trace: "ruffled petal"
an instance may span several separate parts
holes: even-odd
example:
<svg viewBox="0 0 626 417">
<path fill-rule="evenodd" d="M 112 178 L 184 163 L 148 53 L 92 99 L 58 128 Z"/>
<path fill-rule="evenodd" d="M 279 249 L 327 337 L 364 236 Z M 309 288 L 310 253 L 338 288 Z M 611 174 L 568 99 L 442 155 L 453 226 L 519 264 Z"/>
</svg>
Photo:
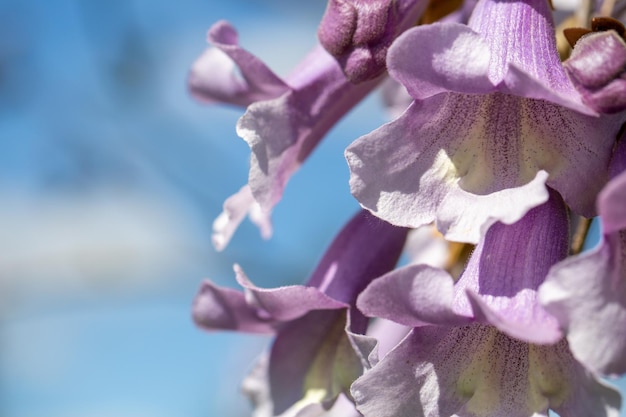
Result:
<svg viewBox="0 0 626 417">
<path fill-rule="evenodd" d="M 358 139 L 347 148 L 346 157 L 351 170 L 350 184 L 352 193 L 363 206 L 379 217 L 394 224 L 411 227 L 418 227 L 436 220 L 438 228 L 450 239 L 476 243 L 483 227 L 494 221 L 515 222 L 529 209 L 547 200 L 547 193 L 543 185 L 547 177 L 539 172 L 544 169 L 550 176 L 546 182 L 559 191 L 576 212 L 588 216 L 595 215 L 595 197 L 605 183 L 614 134 L 620 127 L 616 118 L 591 118 L 545 102 L 520 99 L 510 95 L 498 94 L 483 96 L 446 93 L 435 96 L 422 102 L 415 102 L 401 117 Z"/>
<path fill-rule="evenodd" d="M 351 389 L 359 411 L 366 417 L 434 416 L 511 417 L 548 416 L 548 409 L 553 409 L 565 416 L 616 416 L 620 404 L 619 393 L 599 383 L 572 358 L 564 341 L 554 346 L 536 346 L 512 339 L 490 326 L 470 325 L 462 327 L 429 326 L 417 328 L 375 367 L 357 380 Z"/>
<path fill-rule="evenodd" d="M 424 265 L 411 265 L 391 272 L 373 281 L 359 297 L 356 305 L 365 315 L 389 319 L 406 326 L 415 327 L 422 326 L 427 323 L 446 324 L 450 325 L 468 323 L 472 318 L 457 315 L 453 309 L 454 295 L 454 283 L 449 274 L 440 269 Z"/>
<path fill-rule="evenodd" d="M 592 370 L 606 374 L 621 374 L 626 372 L 626 260 L 626 233 L 619 233 L 619 239 L 604 241 L 594 250 L 568 259 L 554 266 L 541 288 L 539 293 L 546 310 L 556 317 L 565 331 L 574 356 Z"/>
<path fill-rule="evenodd" d="M 376 80 L 354 86 L 347 81 L 337 63 L 323 49 L 318 48 L 315 53 L 318 58 L 318 69 L 316 77 L 306 77 L 307 84 L 291 91 L 273 100 L 257 102 L 249 106 L 246 112 L 237 123 L 237 133 L 248 143 L 252 152 L 249 177 L 249 183 L 255 198 L 266 211 L 270 210 L 281 198 L 285 187 L 289 179 L 332 126 L 349 110 L 377 85 L 380 80 Z"/>
<path fill-rule="evenodd" d="M 329 0 L 328 5 L 319 27 L 318 36 L 321 43 L 340 63 L 346 75 L 351 82 L 357 83 L 372 79 L 382 74 L 385 70 L 385 61 L 388 48 L 396 37 L 405 30 L 414 25 L 428 4 L 427 0 L 357 0 Z"/>
<path fill-rule="evenodd" d="M 240 223 L 242 222 L 246 215 L 260 228 L 261 236 L 265 239 L 269 239 L 272 234 L 271 214 L 264 212 L 254 198 L 249 186 L 245 185 L 236 193 L 225 200 L 222 213 L 214 220 L 213 225 L 212 243 L 217 251 L 221 251 L 227 246 Z"/>
<path fill-rule="evenodd" d="M 247 303 L 267 317 L 277 321 L 290 321 L 302 316 L 307 313 L 314 310 L 338 309 L 348 307 L 345 303 L 336 300 L 325 294 L 320 289 L 310 286 L 294 285 L 268 289 L 259 288 L 252 284 L 239 265 L 235 265 L 234 268 L 236 275 L 237 281 L 244 289 Z"/>
<path fill-rule="evenodd" d="M 253 102 L 278 97 L 290 88 L 278 77 L 259 59 L 238 45 L 237 31 L 227 21 L 219 21 L 210 28 L 208 34 L 208 41 L 215 46 L 204 52 L 192 66 L 188 79 L 189 90 L 198 100 L 209 103 L 217 102 L 231 104 L 244 107 Z"/>
</svg>

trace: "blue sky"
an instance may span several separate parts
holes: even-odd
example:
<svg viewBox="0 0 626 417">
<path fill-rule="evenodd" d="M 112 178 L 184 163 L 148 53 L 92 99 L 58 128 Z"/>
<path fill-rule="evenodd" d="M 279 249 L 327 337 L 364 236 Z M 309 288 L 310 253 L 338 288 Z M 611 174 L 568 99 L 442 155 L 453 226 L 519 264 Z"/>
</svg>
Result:
<svg viewBox="0 0 626 417">
<path fill-rule="evenodd" d="M 376 96 L 367 100 L 337 126 L 290 183 L 274 214 L 275 237 L 263 242 L 254 226 L 245 221 L 226 251 L 218 255 L 210 245 L 211 222 L 221 210 L 222 201 L 246 182 L 249 149 L 235 134 L 234 127 L 240 109 L 201 106 L 187 95 L 185 80 L 189 66 L 204 49 L 206 29 L 216 20 L 227 19 L 240 29 L 240 41 L 282 75 L 315 43 L 315 30 L 326 2 L 291 2 L 287 0 L 190 0 L 183 3 L 163 0 L 108 0 L 0 1 L 0 145 L 0 283 L 0 415 L 7 417 L 141 417 L 246 416 L 250 408 L 239 394 L 239 381 L 267 343 L 266 337 L 199 331 L 190 320 L 190 303 L 202 279 L 209 278 L 221 284 L 234 286 L 232 263 L 240 263 L 258 286 L 303 282 L 335 232 L 358 208 L 348 191 L 348 172 L 342 153 L 347 144 L 385 121 Z"/>
</svg>

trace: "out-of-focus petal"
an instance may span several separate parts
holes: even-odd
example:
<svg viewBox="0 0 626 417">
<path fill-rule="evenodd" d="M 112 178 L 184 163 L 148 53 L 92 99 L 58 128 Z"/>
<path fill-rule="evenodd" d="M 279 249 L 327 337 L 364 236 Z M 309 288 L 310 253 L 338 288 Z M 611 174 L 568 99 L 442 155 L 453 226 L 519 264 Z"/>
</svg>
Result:
<svg viewBox="0 0 626 417">
<path fill-rule="evenodd" d="M 237 228 L 246 215 L 258 226 L 261 232 L 261 236 L 266 239 L 270 238 L 272 234 L 272 226 L 270 214 L 263 211 L 253 196 L 249 186 L 245 185 L 236 193 L 225 200 L 222 213 L 213 221 L 213 229 L 212 242 L 216 250 L 221 251 L 227 246 Z"/>
<path fill-rule="evenodd" d="M 208 103 L 216 102 L 236 105 L 244 107 L 253 102 L 277 97 L 289 89 L 286 83 L 277 76 L 259 59 L 238 45 L 238 38 L 236 30 L 226 21 L 218 21 L 208 31 L 208 42 L 215 46 L 205 51 L 192 66 L 188 79 L 188 84 L 191 92 L 198 100 Z"/>
<path fill-rule="evenodd" d="M 310 68 L 306 70 L 306 74 L 295 73 L 289 78 L 293 89 L 278 98 L 252 103 L 237 124 L 237 132 L 248 144 L 252 151 L 249 176 L 249 183 L 255 198 L 264 210 L 270 211 L 281 198 L 287 182 L 334 124 L 379 83 L 380 78 L 354 86 L 347 80 L 336 62 L 323 48 L 317 47 L 306 60 L 313 60 L 315 64 L 313 74 Z"/>
</svg>

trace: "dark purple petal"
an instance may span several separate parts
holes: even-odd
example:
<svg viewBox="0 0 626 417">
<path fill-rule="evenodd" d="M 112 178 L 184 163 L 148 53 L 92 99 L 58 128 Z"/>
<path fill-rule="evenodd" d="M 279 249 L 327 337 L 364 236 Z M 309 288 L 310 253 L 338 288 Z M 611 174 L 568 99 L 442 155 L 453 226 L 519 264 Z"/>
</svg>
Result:
<svg viewBox="0 0 626 417">
<path fill-rule="evenodd" d="M 206 330 L 234 330 L 258 333 L 273 333 L 275 329 L 275 322 L 262 314 L 255 308 L 250 306 L 246 301 L 243 293 L 234 289 L 219 287 L 207 280 L 203 282 L 194 300 L 192 311 L 193 318 L 196 324 Z"/>
<path fill-rule="evenodd" d="M 314 401 L 329 408 L 341 392 L 347 393 L 352 382 L 363 372 L 362 363 L 355 353 L 345 330 L 347 325 L 346 317 L 347 309 L 339 310 L 323 310 L 311 312 L 281 328 L 271 348 L 269 367 L 269 376 L 270 390 L 274 407 L 273 411 L 274 415 L 279 415 L 298 402 Z"/>
<path fill-rule="evenodd" d="M 226 21 L 219 21 L 212 26 L 208 33 L 208 41 L 215 46 L 209 49 L 193 64 L 188 79 L 190 91 L 198 100 L 209 103 L 217 102 L 231 104 L 244 107 L 253 102 L 278 97 L 290 88 L 266 66 L 262 61 L 239 46 L 236 30 Z M 238 69 L 239 75 L 235 69 L 235 65 Z"/>
<path fill-rule="evenodd" d="M 366 417 L 450 416 L 495 417 L 530 417 L 547 416 L 549 407 L 567 417 L 605 416 L 618 417 L 620 402 L 619 393 L 597 381 L 578 364 L 569 352 L 565 340 L 554 346 L 536 346 L 512 339 L 487 325 L 470 325 L 462 327 L 429 326 L 417 328 L 376 366 L 357 380 L 352 386 L 351 390 L 359 411 Z"/>
<path fill-rule="evenodd" d="M 621 112 L 626 109 L 626 43 L 615 31 L 604 31 L 606 32 L 591 33 L 580 39 L 576 44 L 569 59 L 564 62 L 564 67 L 576 87 L 583 96 L 584 102 L 598 112 L 609 113 Z"/>
<path fill-rule="evenodd" d="M 327 8 L 320 25 L 318 32 L 318 36 L 321 43 L 340 63 L 346 75 L 352 82 L 357 83 L 375 78 L 385 71 L 385 61 L 388 48 L 396 37 L 405 30 L 414 25 L 428 4 L 427 0 L 329 0 Z"/>
</svg>

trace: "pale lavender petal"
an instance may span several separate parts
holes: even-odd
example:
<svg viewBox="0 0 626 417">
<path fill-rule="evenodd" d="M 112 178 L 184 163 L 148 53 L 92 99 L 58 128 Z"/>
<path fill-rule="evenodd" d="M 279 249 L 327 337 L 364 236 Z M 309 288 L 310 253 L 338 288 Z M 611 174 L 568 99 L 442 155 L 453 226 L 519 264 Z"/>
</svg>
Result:
<svg viewBox="0 0 626 417">
<path fill-rule="evenodd" d="M 526 98 L 547 100 L 585 114 L 595 115 L 595 112 L 582 103 L 580 96 L 566 75 L 560 63 L 554 39 L 554 29 L 550 12 L 545 0 L 535 0 L 527 2 L 504 2 L 480 1 L 472 16 L 469 27 L 458 23 L 439 23 L 414 28 L 404 33 L 389 50 L 388 63 L 390 75 L 404 84 L 415 99 L 424 99 L 443 92 L 472 93 L 486 94 L 498 91 Z"/>
<path fill-rule="evenodd" d="M 340 63 L 347 77 L 354 83 L 362 82 L 377 77 L 385 71 L 385 60 L 388 48 L 396 37 L 405 30 L 414 25 L 428 4 L 426 0 L 329 0 L 318 31 L 318 36 L 321 43 Z"/>
<path fill-rule="evenodd" d="M 207 50 L 194 64 L 191 69 L 188 80 L 189 87 L 192 94 L 201 101 L 210 103 L 218 102 L 242 106 L 246 106 L 253 102 L 278 97 L 290 88 L 278 77 L 259 59 L 238 45 L 238 37 L 235 29 L 226 21 L 219 21 L 212 26 L 208 33 L 208 41 L 215 46 Z"/>
<path fill-rule="evenodd" d="M 456 314 L 453 309 L 454 293 L 454 283 L 452 277 L 445 271 L 425 265 L 410 265 L 391 272 L 373 281 L 360 295 L 357 302 L 357 306 L 365 315 L 388 319 L 407 326 L 413 327 L 422 326 L 427 323 L 446 324 L 450 325 L 467 323 L 472 319 Z"/>
<path fill-rule="evenodd" d="M 626 233 L 619 233 L 618 241 L 604 241 L 594 250 L 568 259 L 554 266 L 540 290 L 540 297 L 545 309 L 557 318 L 567 335 L 572 351 L 576 358 L 592 370 L 606 374 L 622 374 L 626 372 L 626 260 L 624 256 L 626 249 Z"/>
<path fill-rule="evenodd" d="M 397 81 L 389 77 L 387 77 L 381 85 L 380 91 L 383 104 L 390 119 L 394 119 L 400 116 L 409 106 L 412 103 L 413 99 L 408 93 L 405 87 Z"/>
<path fill-rule="evenodd" d="M 390 75 L 404 85 L 413 98 L 422 99 L 444 92 L 453 91 L 461 93 L 488 93 L 496 90 L 494 83 L 488 77 L 491 52 L 488 44 L 483 37 L 465 25 L 452 23 L 434 23 L 413 28 L 401 35 L 389 50 L 388 61 Z M 421 59 L 414 59 L 417 55 Z"/>
<path fill-rule="evenodd" d="M 246 301 L 252 307 L 256 308 L 268 318 L 279 321 L 287 321 L 296 319 L 313 310 L 338 309 L 348 307 L 345 303 L 336 300 L 328 296 L 316 287 L 309 286 L 294 285 L 268 289 L 259 288 L 252 284 L 239 265 L 235 265 L 234 268 L 236 275 L 237 282 L 244 288 Z"/>
<path fill-rule="evenodd" d="M 230 241 L 235 231 L 246 215 L 260 228 L 261 236 L 266 239 L 270 239 L 272 232 L 272 227 L 270 213 L 264 212 L 254 198 L 249 186 L 245 185 L 236 193 L 225 200 L 222 213 L 213 221 L 213 228 L 212 243 L 217 251 L 222 251 Z"/>
<path fill-rule="evenodd" d="M 436 220 L 439 228 L 450 238 L 476 243 L 482 227 L 492 221 L 514 222 L 529 209 L 545 201 L 547 194 L 542 184 L 545 179 L 544 169 L 549 175 L 547 184 L 558 190 L 575 212 L 588 216 L 595 215 L 595 196 L 605 183 L 614 134 L 620 128 L 617 118 L 591 118 L 543 101 L 520 99 L 511 95 L 497 94 L 483 96 L 446 93 L 435 96 L 422 102 L 416 102 L 399 118 L 356 140 L 346 149 L 346 157 L 351 171 L 350 184 L 352 193 L 363 207 L 385 220 L 401 226 L 418 227 Z M 496 192 L 512 188 L 501 195 Z M 500 204 L 509 199 L 510 204 Z"/>
<path fill-rule="evenodd" d="M 194 300 L 192 311 L 193 318 L 196 324 L 206 330 L 234 330 L 258 333 L 274 333 L 275 327 L 275 322 L 247 303 L 243 293 L 234 289 L 219 287 L 207 280 L 203 282 Z"/>
<path fill-rule="evenodd" d="M 285 187 L 291 176 L 297 170 L 330 128 L 379 83 L 380 78 L 353 86 L 345 77 L 336 61 L 319 46 L 307 60 L 313 60 L 315 71 L 308 69 L 305 74 L 295 73 L 290 77 L 290 84 L 294 88 L 276 99 L 261 101 L 251 104 L 237 123 L 237 132 L 248 144 L 252 150 L 249 177 L 249 184 L 256 199 L 264 210 L 270 211 L 281 198 Z"/>
<path fill-rule="evenodd" d="M 440 416 L 509 417 L 548 416 L 548 409 L 554 409 L 565 417 L 602 416 L 617 417 L 620 400 L 616 391 L 599 383 L 572 358 L 564 341 L 554 346 L 535 346 L 510 338 L 491 327 L 483 325 L 471 325 L 462 327 L 449 328 L 438 326 L 418 327 L 376 366 L 352 384 L 351 390 L 359 411 L 366 417 Z"/>
<path fill-rule="evenodd" d="M 568 74 L 583 97 L 584 102 L 599 112 L 612 113 L 626 110 L 626 43 L 614 30 L 587 34 L 577 42 L 570 57 L 563 63 Z"/>
<path fill-rule="evenodd" d="M 541 300 L 547 310 L 557 318 L 565 331 L 573 353 L 582 362 L 592 370 L 606 374 L 626 374 L 626 201 L 626 172 L 614 178 L 600 194 L 598 203 L 603 226 L 603 236 L 598 248 L 567 259 L 553 267 L 540 290 Z"/>
</svg>

